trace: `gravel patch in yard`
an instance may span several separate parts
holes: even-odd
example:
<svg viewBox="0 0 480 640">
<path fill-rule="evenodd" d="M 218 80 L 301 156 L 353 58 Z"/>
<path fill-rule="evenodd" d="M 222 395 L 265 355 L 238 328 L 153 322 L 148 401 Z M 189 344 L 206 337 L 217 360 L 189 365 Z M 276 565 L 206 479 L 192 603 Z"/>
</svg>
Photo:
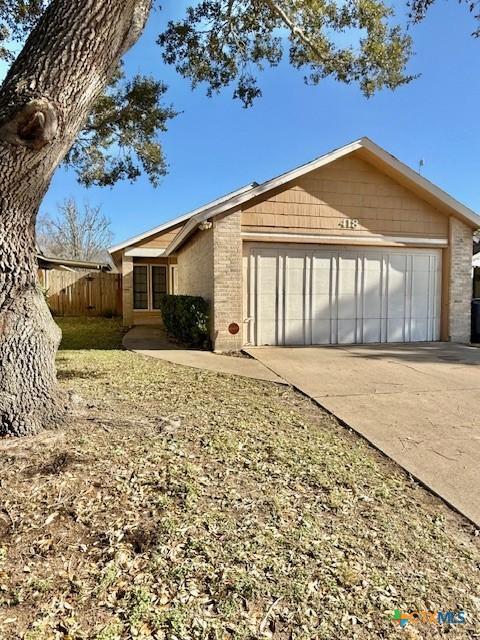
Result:
<svg viewBox="0 0 480 640">
<path fill-rule="evenodd" d="M 0 443 L 0 638 L 7 640 L 93 639 L 244 640 L 327 640 L 393 638 L 479 638 L 479 541 L 470 525 L 392 464 L 304 397 L 285 387 L 186 368 L 119 350 L 119 322 L 90 319 L 87 325 L 71 320 L 62 323 L 66 340 L 57 360 L 62 384 L 73 393 L 74 412 L 63 430 L 20 441 Z M 391 619 L 395 610 L 465 610 L 469 622 L 462 626 L 412 625 L 401 631 Z"/>
</svg>

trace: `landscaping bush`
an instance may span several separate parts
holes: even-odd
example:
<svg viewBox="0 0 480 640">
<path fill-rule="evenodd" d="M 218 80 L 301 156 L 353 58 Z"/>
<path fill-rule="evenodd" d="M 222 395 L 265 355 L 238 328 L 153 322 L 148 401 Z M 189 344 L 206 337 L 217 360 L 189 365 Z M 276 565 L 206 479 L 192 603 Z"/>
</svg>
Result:
<svg viewBox="0 0 480 640">
<path fill-rule="evenodd" d="M 189 346 L 194 346 L 209 347 L 208 316 L 208 304 L 203 298 L 199 297 L 183 295 L 163 295 L 161 302 L 161 308 L 164 324 L 168 333 L 180 342 Z"/>
</svg>

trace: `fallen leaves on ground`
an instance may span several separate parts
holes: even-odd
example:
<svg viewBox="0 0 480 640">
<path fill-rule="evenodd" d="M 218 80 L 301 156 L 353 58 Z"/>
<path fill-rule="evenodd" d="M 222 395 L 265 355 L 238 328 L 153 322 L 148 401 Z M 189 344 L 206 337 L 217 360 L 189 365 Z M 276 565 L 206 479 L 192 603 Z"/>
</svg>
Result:
<svg viewBox="0 0 480 640">
<path fill-rule="evenodd" d="M 63 431 L 45 433 L 37 438 L 1 443 L 0 562 L 0 638 L 7 640 L 116 640 L 131 639 L 194 640 L 327 640 L 393 638 L 479 637 L 478 541 L 471 526 L 326 413 L 289 388 L 177 366 L 112 348 L 120 343 L 117 321 L 90 320 L 86 323 L 64 321 L 65 341 L 58 360 L 61 383 L 75 396 L 74 411 Z M 466 610 L 469 623 L 459 626 L 411 625 L 402 631 L 391 621 L 394 610 Z M 75 350 L 83 339 L 89 349 Z"/>
</svg>

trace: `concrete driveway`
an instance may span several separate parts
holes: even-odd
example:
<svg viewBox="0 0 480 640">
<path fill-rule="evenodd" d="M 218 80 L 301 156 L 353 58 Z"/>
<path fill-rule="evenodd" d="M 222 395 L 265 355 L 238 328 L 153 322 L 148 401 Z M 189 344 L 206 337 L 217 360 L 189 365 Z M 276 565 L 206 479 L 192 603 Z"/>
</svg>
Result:
<svg viewBox="0 0 480 640">
<path fill-rule="evenodd" d="M 301 347 L 293 348 L 271 347 L 246 349 L 252 356 L 342 420 L 480 527 L 480 348 L 445 343 L 418 343 L 414 345 L 387 345 L 332 347 Z"/>
</svg>

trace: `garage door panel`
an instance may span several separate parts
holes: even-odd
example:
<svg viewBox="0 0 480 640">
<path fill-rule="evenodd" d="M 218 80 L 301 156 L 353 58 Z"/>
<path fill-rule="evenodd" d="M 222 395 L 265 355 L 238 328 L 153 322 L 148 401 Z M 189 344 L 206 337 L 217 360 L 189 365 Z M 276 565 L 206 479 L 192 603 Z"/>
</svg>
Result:
<svg viewBox="0 0 480 640">
<path fill-rule="evenodd" d="M 328 261 L 328 267 L 320 268 L 316 265 L 314 260 L 311 276 L 312 278 L 312 294 L 321 294 L 330 293 L 331 281 L 331 261 Z"/>
<path fill-rule="evenodd" d="M 411 314 L 412 318 L 418 317 L 419 318 L 428 318 L 429 303 L 429 299 L 425 296 L 416 296 L 411 298 Z"/>
<path fill-rule="evenodd" d="M 380 317 L 376 318 L 364 318 L 363 323 L 363 328 L 362 343 L 376 343 L 381 342 L 381 329 L 382 321 Z"/>
<path fill-rule="evenodd" d="M 430 325 L 428 318 L 412 318 L 410 324 L 410 341 L 424 341 L 429 340 L 430 329 L 429 325 Z"/>
<path fill-rule="evenodd" d="M 375 257 L 373 260 L 366 256 L 363 262 L 363 317 L 366 319 L 380 319 L 382 308 L 382 261 L 381 257 Z"/>
<path fill-rule="evenodd" d="M 390 253 L 388 254 L 390 270 L 391 274 L 397 274 L 403 275 L 406 269 L 406 256 L 401 254 L 394 254 Z"/>
<path fill-rule="evenodd" d="M 278 271 L 277 267 L 278 253 L 271 250 L 263 250 L 258 253 L 255 260 L 256 272 L 256 282 L 257 290 L 255 316 L 256 316 L 256 342 L 267 345 L 272 345 L 277 344 L 278 340 L 276 328 L 277 326 L 277 281 Z"/>
<path fill-rule="evenodd" d="M 339 295 L 338 300 L 338 318 L 344 320 L 348 320 L 356 318 L 356 302 L 355 298 L 352 294 L 350 295 L 344 293 Z"/>
<path fill-rule="evenodd" d="M 354 319 L 344 320 L 346 319 L 339 319 L 338 321 L 337 344 L 352 344 L 356 343 L 356 323 Z"/>
<path fill-rule="evenodd" d="M 285 295 L 289 297 L 290 296 L 300 296 L 302 299 L 304 296 L 304 273 L 297 270 L 292 271 L 286 271 L 285 276 Z M 288 269 L 288 262 L 287 267 Z"/>
<path fill-rule="evenodd" d="M 403 318 L 388 318 L 387 321 L 387 333 L 386 342 L 405 342 L 405 322 Z"/>
<path fill-rule="evenodd" d="M 331 329 L 331 324 L 332 324 L 330 319 L 318 318 L 320 317 L 314 315 L 312 325 L 312 344 L 332 344 Z"/>
<path fill-rule="evenodd" d="M 316 248 L 310 247 L 299 249 L 269 247 L 267 251 L 254 248 L 248 261 L 247 283 L 255 290 L 248 293 L 249 315 L 254 317 L 249 332 L 257 344 L 340 344 L 437 340 L 440 332 L 441 252 L 411 249 Z"/>
<path fill-rule="evenodd" d="M 305 273 L 304 266 L 304 262 L 303 260 L 301 268 L 295 265 L 292 265 L 292 260 L 287 258 L 285 267 L 286 269 L 285 273 L 286 279 L 285 278 L 286 286 L 288 291 L 294 293 L 296 292 L 303 293 L 303 289 Z"/>
<path fill-rule="evenodd" d="M 330 294 L 318 295 L 320 294 L 312 294 L 311 302 L 312 308 L 312 318 L 314 322 L 323 319 L 330 319 L 332 316 L 332 311 L 331 298 Z"/>
<path fill-rule="evenodd" d="M 274 324 L 265 322 L 262 327 L 262 329 L 259 335 L 258 344 L 266 346 L 273 346 L 278 344 L 277 336 Z"/>
<path fill-rule="evenodd" d="M 406 310 L 405 306 L 407 270 L 406 256 L 394 256 L 388 256 L 387 273 L 387 299 L 386 297 L 387 318 L 397 318 L 404 319 Z"/>
<path fill-rule="evenodd" d="M 263 295 L 259 296 L 258 307 L 262 320 L 269 321 L 273 321 L 277 316 L 277 309 L 275 296 Z"/>
<path fill-rule="evenodd" d="M 429 273 L 431 266 L 431 255 L 413 255 L 411 257 L 413 265 L 413 270 L 417 273 L 424 272 Z"/>
<path fill-rule="evenodd" d="M 349 260 L 340 257 L 338 261 L 338 289 L 340 295 L 350 295 L 355 294 L 356 290 L 357 270 L 357 259 Z"/>
<path fill-rule="evenodd" d="M 294 345 L 300 345 L 305 344 L 304 325 L 303 319 L 289 319 L 285 321 L 285 344 L 293 346 Z"/>
<path fill-rule="evenodd" d="M 351 319 L 356 317 L 357 313 L 356 279 L 356 275 L 354 271 L 349 271 L 345 273 L 339 272 L 339 277 L 337 297 L 338 313 L 338 318 L 343 319 Z"/>
<path fill-rule="evenodd" d="M 293 295 L 289 294 L 291 295 L 285 296 L 285 320 L 289 320 L 302 319 L 305 317 L 304 308 L 304 295 Z"/>
</svg>

